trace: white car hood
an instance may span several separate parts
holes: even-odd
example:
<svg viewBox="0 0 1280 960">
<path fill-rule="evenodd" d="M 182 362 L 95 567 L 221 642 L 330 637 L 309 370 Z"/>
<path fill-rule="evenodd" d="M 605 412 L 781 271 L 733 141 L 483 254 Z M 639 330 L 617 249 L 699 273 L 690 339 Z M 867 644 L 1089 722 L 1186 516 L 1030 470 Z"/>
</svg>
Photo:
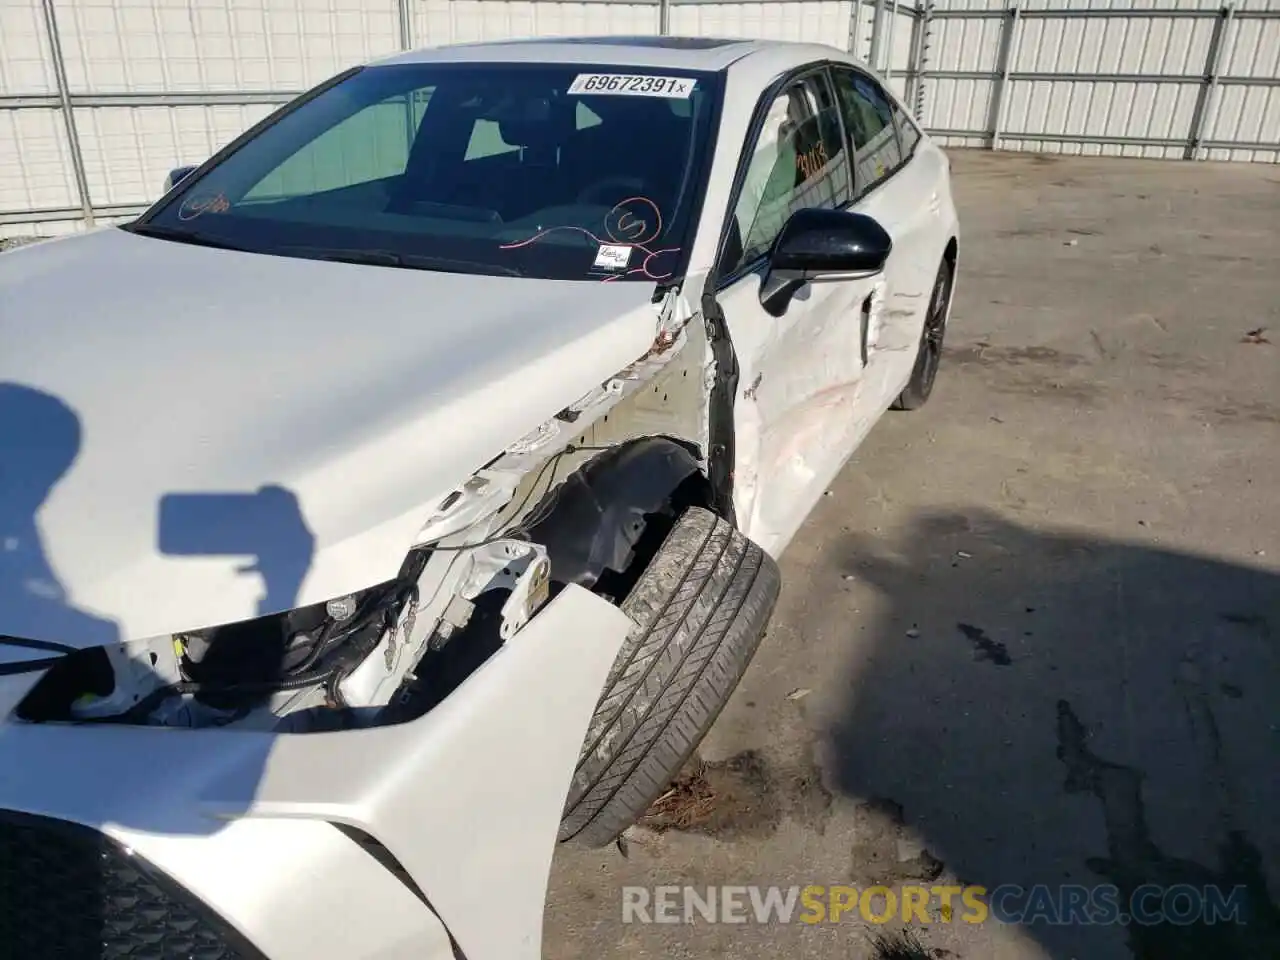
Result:
<svg viewBox="0 0 1280 960">
<path fill-rule="evenodd" d="M 657 328 L 649 284 L 565 282 L 448 274 L 247 254 L 144 238 L 113 228 L 0 255 L 0 634 L 81 646 L 203 628 L 339 596 L 393 577 L 426 517 L 445 494 L 511 443 L 646 352 Z"/>
</svg>

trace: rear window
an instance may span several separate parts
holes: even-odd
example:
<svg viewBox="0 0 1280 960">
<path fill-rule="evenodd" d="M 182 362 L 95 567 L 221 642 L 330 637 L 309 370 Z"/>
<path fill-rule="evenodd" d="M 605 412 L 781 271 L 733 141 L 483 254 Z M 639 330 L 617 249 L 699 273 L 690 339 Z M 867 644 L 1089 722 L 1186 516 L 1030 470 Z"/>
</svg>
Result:
<svg viewBox="0 0 1280 960">
<path fill-rule="evenodd" d="M 666 280 L 682 266 L 706 172 L 714 112 L 718 111 L 719 77 L 713 74 L 540 64 L 404 64 L 363 69 L 285 114 L 137 222 L 134 229 L 166 236 L 278 255 L 352 259 L 373 253 L 387 263 L 474 272 L 570 280 Z"/>
</svg>

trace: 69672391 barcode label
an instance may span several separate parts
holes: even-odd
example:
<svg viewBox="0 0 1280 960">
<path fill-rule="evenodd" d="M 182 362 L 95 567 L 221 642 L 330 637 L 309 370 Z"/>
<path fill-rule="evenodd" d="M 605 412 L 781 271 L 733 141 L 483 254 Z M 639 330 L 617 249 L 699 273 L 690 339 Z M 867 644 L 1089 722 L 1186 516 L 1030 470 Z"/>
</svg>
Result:
<svg viewBox="0 0 1280 960">
<path fill-rule="evenodd" d="M 566 91 L 571 95 L 588 95 L 593 94 L 643 96 L 683 99 L 689 98 L 695 87 L 697 81 L 691 78 L 644 75 L 610 74 L 579 74 Z"/>
</svg>

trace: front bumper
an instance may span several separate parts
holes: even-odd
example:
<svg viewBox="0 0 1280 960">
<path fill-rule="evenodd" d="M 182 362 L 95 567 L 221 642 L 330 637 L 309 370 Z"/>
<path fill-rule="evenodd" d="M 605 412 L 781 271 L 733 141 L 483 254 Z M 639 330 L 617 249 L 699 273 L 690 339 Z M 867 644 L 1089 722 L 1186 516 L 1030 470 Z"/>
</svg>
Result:
<svg viewBox="0 0 1280 960">
<path fill-rule="evenodd" d="M 104 834 L 75 823 L 4 811 L 0 816 L 0 958 L 16 960 L 45 957 L 84 960 L 265 960 L 261 953 L 224 920 L 147 861 Z"/>
<path fill-rule="evenodd" d="M 0 924 L 0 960 L 11 944 L 36 945 L 12 960 L 63 956 L 43 945 L 58 911 L 72 911 L 83 928 L 109 932 L 96 953 L 66 952 L 66 960 L 429 960 L 454 957 L 453 940 L 470 960 L 532 960 L 540 955 L 545 887 L 563 804 L 591 712 L 631 622 L 616 606 L 570 585 L 443 702 L 417 720 L 396 726 L 330 733 L 290 734 L 96 725 L 0 724 L 0 812 L 0 856 L 15 851 L 15 868 L 0 860 Z M 67 888 L 50 879 L 25 887 L 25 868 L 61 871 Z"/>
</svg>

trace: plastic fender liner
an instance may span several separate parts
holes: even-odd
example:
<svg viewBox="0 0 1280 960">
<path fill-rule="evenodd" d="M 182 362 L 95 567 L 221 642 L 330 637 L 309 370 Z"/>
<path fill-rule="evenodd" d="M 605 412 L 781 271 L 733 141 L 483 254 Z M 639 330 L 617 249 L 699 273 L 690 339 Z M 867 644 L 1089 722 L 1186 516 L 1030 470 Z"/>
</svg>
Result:
<svg viewBox="0 0 1280 960">
<path fill-rule="evenodd" d="M 707 503 L 710 492 L 692 446 L 668 437 L 647 437 L 628 442 L 588 461 L 548 494 L 532 513 L 542 519 L 528 531 L 531 541 L 545 545 L 551 558 L 551 579 L 561 584 L 573 583 L 591 589 L 606 571 L 621 573 L 629 568 L 636 546 L 649 524 L 649 517 L 686 504 L 678 504 L 680 487 L 694 477 L 692 503 Z"/>
</svg>

